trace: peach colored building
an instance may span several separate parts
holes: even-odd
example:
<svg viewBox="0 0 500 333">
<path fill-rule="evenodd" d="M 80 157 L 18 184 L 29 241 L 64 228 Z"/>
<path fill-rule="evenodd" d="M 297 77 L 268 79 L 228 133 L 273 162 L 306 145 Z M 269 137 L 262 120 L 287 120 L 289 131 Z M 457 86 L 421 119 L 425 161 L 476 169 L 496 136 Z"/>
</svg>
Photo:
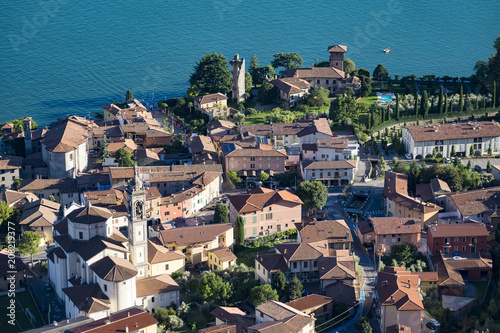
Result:
<svg viewBox="0 0 500 333">
<path fill-rule="evenodd" d="M 215 93 L 213 94 L 199 96 L 194 99 L 194 108 L 208 115 L 210 120 L 217 116 L 220 117 L 229 117 L 229 108 L 227 107 L 227 103 L 228 97 L 221 93 Z"/>
<path fill-rule="evenodd" d="M 403 243 L 410 243 L 420 247 L 421 231 L 422 222 L 417 219 L 393 217 L 380 217 L 376 218 L 372 218 L 358 223 L 359 232 L 359 236 L 362 243 L 373 243 L 375 251 L 382 254 L 389 253 L 392 245 Z"/>
<path fill-rule="evenodd" d="M 301 222 L 301 209 L 303 202 L 294 194 L 287 190 L 277 191 L 260 187 L 247 194 L 229 196 L 229 210 L 230 220 L 233 226 L 238 215 L 242 216 L 245 223 L 245 238 L 253 236 L 265 235 L 283 231 L 289 229 L 295 228 L 295 223 Z"/>
<path fill-rule="evenodd" d="M 252 176 L 256 176 L 263 171 L 271 175 L 285 172 L 285 164 L 288 156 L 284 150 L 276 150 L 272 149 L 272 146 L 262 144 L 257 148 L 243 148 L 237 145 L 233 145 L 235 149 L 225 155 L 225 172 L 237 172 L 239 176 L 243 177 Z"/>
</svg>

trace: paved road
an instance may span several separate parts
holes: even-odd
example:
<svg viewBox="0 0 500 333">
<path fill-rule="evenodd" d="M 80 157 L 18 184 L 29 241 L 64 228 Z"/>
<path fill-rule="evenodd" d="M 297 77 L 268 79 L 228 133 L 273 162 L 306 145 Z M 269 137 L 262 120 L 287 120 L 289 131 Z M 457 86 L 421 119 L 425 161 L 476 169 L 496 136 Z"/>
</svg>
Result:
<svg viewBox="0 0 500 333">
<path fill-rule="evenodd" d="M 44 261 L 47 259 L 45 250 L 39 250 L 41 251 L 37 254 L 33 256 L 33 262 L 39 261 Z M 28 254 L 28 256 L 21 256 L 22 261 L 26 264 L 31 263 L 31 258 Z"/>
</svg>

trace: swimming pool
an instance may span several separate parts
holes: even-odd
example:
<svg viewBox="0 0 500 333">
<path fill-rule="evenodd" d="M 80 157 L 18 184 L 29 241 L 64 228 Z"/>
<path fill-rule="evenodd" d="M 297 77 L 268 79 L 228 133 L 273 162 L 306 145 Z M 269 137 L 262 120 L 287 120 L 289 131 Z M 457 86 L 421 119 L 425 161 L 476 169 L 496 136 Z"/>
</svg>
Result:
<svg viewBox="0 0 500 333">
<path fill-rule="evenodd" d="M 381 93 L 377 93 L 378 100 L 382 102 L 384 104 L 388 102 L 391 102 L 395 96 L 393 93 L 385 94 Z"/>
</svg>

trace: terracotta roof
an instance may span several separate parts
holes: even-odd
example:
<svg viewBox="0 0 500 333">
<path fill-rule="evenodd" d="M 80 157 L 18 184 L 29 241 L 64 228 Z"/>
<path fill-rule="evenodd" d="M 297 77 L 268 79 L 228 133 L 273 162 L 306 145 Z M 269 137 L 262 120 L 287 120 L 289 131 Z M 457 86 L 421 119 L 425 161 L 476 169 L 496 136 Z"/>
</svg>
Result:
<svg viewBox="0 0 500 333">
<path fill-rule="evenodd" d="M 343 303 L 349 306 L 351 306 L 357 301 L 355 289 L 353 285 L 350 281 L 346 280 L 344 281 L 339 281 L 329 284 L 325 288 L 325 295 L 335 300 Z"/>
<path fill-rule="evenodd" d="M 422 282 L 429 282 L 438 281 L 438 273 L 436 272 L 415 272 L 412 274 L 418 275 Z"/>
<path fill-rule="evenodd" d="M 18 272 L 23 270 L 27 267 L 25 265 L 20 258 L 16 256 L 14 260 L 15 269 L 10 266 L 12 264 L 11 260 L 9 263 L 9 254 L 7 249 L 3 249 L 1 250 L 0 251 L 0 276 L 5 276 L 7 275 L 9 271 L 14 271 Z"/>
<path fill-rule="evenodd" d="M 25 192 L 30 192 L 42 190 L 56 189 L 63 193 L 78 193 L 75 179 L 64 178 L 62 179 L 37 179 L 27 180 L 23 181 L 20 191 Z"/>
<path fill-rule="evenodd" d="M 207 253 L 212 253 L 223 262 L 226 262 L 238 259 L 230 249 L 226 247 L 222 247 L 224 248 L 218 248 L 207 251 Z"/>
<path fill-rule="evenodd" d="M 128 253 L 128 250 L 121 242 L 113 240 L 109 238 L 98 236 L 91 238 L 88 242 L 84 242 L 76 251 L 82 258 L 83 260 L 87 261 L 97 255 L 103 251 L 107 250 L 107 249 L 124 253 Z"/>
<path fill-rule="evenodd" d="M 491 188 L 468 191 L 460 193 L 452 194 L 450 196 L 455 205 L 463 217 L 471 216 L 483 213 L 490 214 L 494 211 L 496 206 L 500 207 L 500 187 L 491 187 Z"/>
<path fill-rule="evenodd" d="M 166 262 L 174 260 L 183 259 L 187 257 L 180 251 L 171 251 L 162 245 L 156 244 L 148 239 L 148 261 L 150 264 L 154 264 Z"/>
<path fill-rule="evenodd" d="M 96 206 L 105 207 L 111 205 L 117 205 L 119 201 L 123 200 L 123 194 L 121 191 L 114 189 L 109 190 L 84 192 L 83 194 L 85 201 L 90 203 L 92 205 Z"/>
<path fill-rule="evenodd" d="M 23 157 L 17 156 L 10 156 L 0 159 L 0 170 L 12 170 L 19 169 L 22 167 Z"/>
<path fill-rule="evenodd" d="M 399 234 L 417 234 L 421 233 L 421 221 L 410 218 L 392 217 L 375 217 L 368 220 L 373 224 L 374 230 L 376 235 Z"/>
<path fill-rule="evenodd" d="M 320 148 L 342 149 L 347 149 L 348 147 L 348 140 L 349 139 L 345 138 L 331 137 L 333 138 L 318 138 L 317 141 L 317 147 Z"/>
<path fill-rule="evenodd" d="M 236 124 L 229 121 L 218 119 L 220 120 L 215 120 L 210 122 L 206 125 L 208 130 L 210 131 L 222 127 L 229 129 L 236 129 L 237 127 L 237 125 Z"/>
<path fill-rule="evenodd" d="M 210 313 L 212 315 L 219 320 L 227 324 L 236 325 L 238 332 L 246 332 L 247 328 L 253 324 L 254 320 L 247 316 L 245 312 L 236 307 L 227 307 L 219 306 Z"/>
<path fill-rule="evenodd" d="M 214 102 L 216 103 L 220 101 L 226 100 L 229 98 L 228 97 L 221 93 L 213 93 L 215 94 L 210 94 L 196 97 L 195 100 L 196 101 L 200 104 L 212 103 Z"/>
<path fill-rule="evenodd" d="M 344 53 L 347 52 L 347 46 L 343 45 L 342 45 L 336 44 L 338 45 L 329 46 L 328 48 L 328 52 L 340 52 Z"/>
<path fill-rule="evenodd" d="M 356 279 L 356 276 L 354 258 L 351 256 L 346 256 L 342 257 L 341 256 L 337 257 L 323 257 L 318 259 L 319 275 L 321 280 L 352 280 Z"/>
<path fill-rule="evenodd" d="M 444 181 L 438 178 L 433 178 L 430 183 L 431 189 L 432 187 L 433 192 L 451 192 L 451 190 L 448 184 Z"/>
<path fill-rule="evenodd" d="M 428 228 L 428 232 L 432 235 L 433 238 L 454 237 L 475 237 L 488 236 L 489 232 L 484 224 L 474 223 L 458 223 L 460 224 L 444 225 L 433 225 Z"/>
<path fill-rule="evenodd" d="M 23 165 L 28 165 L 36 167 L 45 167 L 46 165 L 44 161 L 43 162 L 42 153 L 40 152 L 26 156 L 23 160 Z"/>
<path fill-rule="evenodd" d="M 338 242 L 352 242 L 353 238 L 350 229 L 347 225 L 344 220 L 328 220 L 326 221 L 315 221 L 311 223 L 307 224 L 303 226 L 299 223 L 297 225 L 297 229 L 300 235 L 301 242 L 315 242 L 323 240 L 327 240 L 329 243 Z"/>
<path fill-rule="evenodd" d="M 262 210 L 266 207 L 275 204 L 279 203 L 280 201 L 284 201 L 299 205 L 303 204 L 299 197 L 287 190 L 283 190 L 279 191 L 265 191 L 265 193 L 255 193 L 236 195 L 228 196 L 231 205 L 240 213 L 246 213 L 258 211 Z"/>
<path fill-rule="evenodd" d="M 300 311 L 315 310 L 334 301 L 332 298 L 316 294 L 309 294 L 309 295 L 287 303 L 286 304 Z"/>
<path fill-rule="evenodd" d="M 21 218 L 19 224 L 28 227 L 50 227 L 54 224 L 58 217 L 59 213 L 60 204 L 45 199 L 41 199 L 34 202 L 25 204 Z"/>
<path fill-rule="evenodd" d="M 258 254 L 254 257 L 258 264 L 262 265 L 269 273 L 274 273 L 280 271 L 285 272 L 283 273 L 289 272 L 289 267 L 286 262 L 282 255 L 278 253 L 273 253 L 271 254 Z"/>
<path fill-rule="evenodd" d="M 125 237 L 117 228 L 113 226 L 111 229 L 112 229 L 112 235 L 109 236 L 108 239 L 115 241 L 119 243 L 123 243 L 128 242 L 128 238 Z"/>
<path fill-rule="evenodd" d="M 345 73 L 337 68 L 331 67 L 313 67 L 311 68 L 304 68 L 288 69 L 283 71 L 283 75 L 287 77 L 295 77 L 303 79 L 309 80 L 317 78 L 334 79 L 345 79 Z"/>
<path fill-rule="evenodd" d="M 434 196 L 430 183 L 426 184 L 416 184 L 416 189 L 415 193 L 417 198 L 419 198 L 423 201 L 425 202 L 430 201 L 434 199 Z"/>
<path fill-rule="evenodd" d="M 282 320 L 293 317 L 298 314 L 304 316 L 302 312 L 286 304 L 276 301 L 269 301 L 258 306 L 257 306 L 256 310 L 272 318 L 277 321 Z"/>
<path fill-rule="evenodd" d="M 439 286 L 466 286 L 461 273 L 462 272 L 472 270 L 492 270 L 493 265 L 491 255 L 487 252 L 482 253 L 470 254 L 463 254 L 457 257 L 453 256 L 445 255 L 438 253 L 431 255 L 431 260 L 434 268 L 435 266 L 438 274 Z"/>
<path fill-rule="evenodd" d="M 258 157 L 286 157 L 287 155 L 288 154 L 272 149 L 250 148 L 245 148 L 243 149 L 236 149 L 226 154 L 226 156 L 237 157 L 247 157 L 251 156 Z"/>
<path fill-rule="evenodd" d="M 76 240 L 73 240 L 68 234 L 64 234 L 62 235 L 54 236 L 54 241 L 67 253 L 73 252 L 77 250 L 84 242 Z"/>
<path fill-rule="evenodd" d="M 205 328 L 199 330 L 200 333 L 236 333 L 237 331 L 237 327 L 238 326 L 234 325 L 220 324 L 222 325 L 218 325 Z"/>
<path fill-rule="evenodd" d="M 393 267 L 386 266 L 383 271 L 378 273 L 378 276 L 376 290 L 382 306 L 389 306 L 394 305 L 398 311 L 412 311 L 423 310 L 424 308 L 419 290 L 419 277 L 411 272 L 405 270 L 405 268 Z"/>
<path fill-rule="evenodd" d="M 129 328 L 130 332 L 138 332 L 152 326 L 156 326 L 157 322 L 149 313 L 142 309 L 137 307 L 132 307 L 103 318 L 78 326 L 69 329 L 65 332 L 72 333 L 115 333 L 123 333 L 125 330 L 125 326 Z"/>
<path fill-rule="evenodd" d="M 197 154 L 204 152 L 209 152 L 216 153 L 216 150 L 210 137 L 201 135 L 196 136 L 190 140 L 190 145 L 192 153 Z"/>
<path fill-rule="evenodd" d="M 123 134 L 120 127 L 121 126 L 115 125 L 111 126 L 104 126 L 96 127 L 92 128 L 93 136 L 96 137 L 102 137 L 106 134 L 106 137 L 123 137 Z"/>
<path fill-rule="evenodd" d="M 108 151 L 114 154 L 118 149 L 123 148 L 128 151 L 132 153 L 137 149 L 137 145 L 135 143 L 132 139 L 124 139 L 121 141 L 112 142 L 108 144 Z"/>
<path fill-rule="evenodd" d="M 97 283 L 90 284 L 86 284 L 65 288 L 62 289 L 62 290 L 79 310 L 90 314 L 91 313 L 108 310 L 110 310 L 110 303 L 109 299 L 102 291 Z"/>
<path fill-rule="evenodd" d="M 24 193 L 7 189 L 6 191 L 0 193 L 0 200 L 5 202 L 10 205 L 12 205 L 16 203 L 25 198 L 29 201 L 34 201 L 39 200 L 37 196 L 31 193 Z"/>
<path fill-rule="evenodd" d="M 45 136 L 41 141 L 46 150 L 57 153 L 64 153 L 73 151 L 80 145 L 84 144 L 87 142 L 89 135 L 89 131 L 92 127 L 90 121 L 83 121 L 83 118 L 76 117 L 72 116 L 50 128 L 49 132 Z"/>
<path fill-rule="evenodd" d="M 354 169 L 355 167 L 355 161 L 347 160 L 340 160 L 338 161 L 304 161 L 303 164 L 305 170 L 331 169 Z"/>
<path fill-rule="evenodd" d="M 89 266 L 94 272 L 97 275 L 102 279 L 107 281 L 116 282 L 128 280 L 136 276 L 138 272 L 132 263 L 126 259 L 122 258 L 111 257 L 107 256 Z"/>
<path fill-rule="evenodd" d="M 145 159 L 151 159 L 157 161 L 161 160 L 160 159 L 160 158 L 157 152 L 156 152 L 152 149 L 146 148 L 148 149 L 139 149 L 135 150 L 135 158 L 138 163 L 143 164 L 149 164 L 156 163 Z"/>
<path fill-rule="evenodd" d="M 470 121 L 466 123 L 453 123 L 419 126 L 403 127 L 409 131 L 414 141 L 423 141 L 446 140 L 470 138 L 496 137 L 500 136 L 500 128 L 495 121 L 471 122 Z"/>
<path fill-rule="evenodd" d="M 315 133 L 322 133 L 329 136 L 332 136 L 333 134 L 327 119 L 325 118 L 317 118 L 319 119 L 314 119 L 311 124 L 307 127 L 306 127 L 298 133 L 297 134 L 298 137 L 300 137 L 308 135 Z"/>
<path fill-rule="evenodd" d="M 189 244 L 202 243 L 214 240 L 218 236 L 226 232 L 231 231 L 232 233 L 232 224 L 210 224 L 208 225 L 197 226 L 189 227 L 184 227 L 165 230 L 160 231 L 161 238 L 165 244 L 174 242 L 178 245 L 183 244 Z"/>
<path fill-rule="evenodd" d="M 296 94 L 303 92 L 307 92 L 311 85 L 308 81 L 294 77 L 289 78 L 283 78 L 270 81 L 271 85 L 272 84 L 278 89 L 289 95 Z"/>
<path fill-rule="evenodd" d="M 314 143 L 310 144 L 304 143 L 301 147 L 302 151 L 317 151 L 317 145 Z"/>
<path fill-rule="evenodd" d="M 169 274 L 165 274 L 157 276 L 140 279 L 136 280 L 136 296 L 141 297 L 151 295 L 155 295 L 168 292 L 177 291 L 181 289 L 177 283 L 171 278 Z"/>
<path fill-rule="evenodd" d="M 67 215 L 67 217 L 72 223 L 89 224 L 98 223 L 107 221 L 108 219 L 112 217 L 112 213 L 108 209 L 100 207 L 94 206 L 84 206 L 86 207 L 79 208 L 74 210 Z"/>
<path fill-rule="evenodd" d="M 295 242 L 291 243 L 283 243 L 275 245 L 276 250 L 284 257 L 287 262 L 293 261 L 312 260 L 316 260 L 324 255 L 328 255 L 328 244 L 325 242 L 319 246 L 315 243 L 304 243 Z"/>
</svg>

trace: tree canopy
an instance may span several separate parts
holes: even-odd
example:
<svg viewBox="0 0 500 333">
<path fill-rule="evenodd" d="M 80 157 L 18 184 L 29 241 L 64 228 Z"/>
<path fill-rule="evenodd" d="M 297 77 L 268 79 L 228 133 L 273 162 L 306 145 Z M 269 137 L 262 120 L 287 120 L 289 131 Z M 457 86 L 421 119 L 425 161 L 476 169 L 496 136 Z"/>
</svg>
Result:
<svg viewBox="0 0 500 333">
<path fill-rule="evenodd" d="M 355 326 L 355 328 L 356 332 L 361 333 L 372 333 L 372 328 L 367 318 L 365 317 L 361 317 L 356 321 Z"/>
<path fill-rule="evenodd" d="M 269 179 L 270 175 L 268 173 L 264 172 L 262 172 L 262 174 L 261 172 L 257 178 L 258 181 L 263 182 L 267 181 Z"/>
<path fill-rule="evenodd" d="M 299 298 L 302 297 L 303 290 L 303 286 L 301 282 L 298 278 L 297 275 L 293 275 L 295 276 L 287 283 L 286 290 L 286 296 L 287 300 L 294 300 Z"/>
<path fill-rule="evenodd" d="M 21 240 L 18 246 L 19 251 L 24 255 L 30 255 L 31 259 L 31 263 L 33 266 L 33 255 L 37 254 L 39 252 L 39 248 L 41 243 L 41 238 L 40 234 L 37 233 L 32 231 L 27 231 L 22 234 Z"/>
<path fill-rule="evenodd" d="M 228 60 L 220 53 L 206 53 L 203 57 L 194 67 L 194 72 L 191 76 L 189 81 L 191 86 L 196 85 L 203 93 L 215 93 L 220 92 L 225 94 L 230 91 L 231 75 L 228 66 Z"/>
<path fill-rule="evenodd" d="M 274 276 L 271 284 L 272 288 L 276 290 L 280 299 L 283 299 L 285 295 L 287 285 L 286 278 L 283 272 L 282 271 L 278 271 Z"/>
<path fill-rule="evenodd" d="M 355 62 L 350 59 L 345 59 L 344 62 L 344 72 L 350 74 L 355 71 L 356 67 Z"/>
<path fill-rule="evenodd" d="M 103 140 L 100 146 L 100 156 L 102 159 L 111 157 L 111 154 L 109 150 L 108 149 L 109 144 L 108 143 L 107 137 L 108 136 L 104 135 Z"/>
<path fill-rule="evenodd" d="M 229 213 L 227 205 L 226 205 L 222 203 L 218 203 L 215 208 L 214 217 L 214 223 L 229 223 Z"/>
<path fill-rule="evenodd" d="M 124 148 L 120 148 L 116 151 L 115 155 L 115 159 L 117 163 L 119 163 L 120 168 L 121 167 L 131 167 L 135 165 L 135 163 L 132 158 L 132 153 Z"/>
<path fill-rule="evenodd" d="M 412 261 L 412 257 L 414 254 L 416 250 L 416 246 L 410 243 L 405 242 L 403 243 L 395 244 L 391 246 L 391 257 L 396 260 L 397 260 L 398 263 L 404 263 L 406 264 Z"/>
<path fill-rule="evenodd" d="M 263 285 L 254 287 L 251 289 L 247 299 L 250 305 L 256 307 L 260 305 L 269 301 L 278 301 L 278 296 L 277 291 L 272 288 L 268 283 Z"/>
<path fill-rule="evenodd" d="M 358 111 L 356 102 L 356 98 L 353 96 L 349 97 L 349 96 L 346 97 L 339 95 L 333 102 L 330 107 L 330 118 L 337 122 L 346 121 L 344 120 L 356 118 Z"/>
<path fill-rule="evenodd" d="M 322 182 L 318 181 L 303 181 L 297 188 L 296 193 L 303 202 L 304 203 L 303 207 L 310 210 L 315 209 L 321 210 L 326 203 L 328 196 L 328 192 L 326 186 Z"/>
<path fill-rule="evenodd" d="M 223 301 L 228 301 L 232 295 L 233 291 L 232 285 L 228 282 L 224 282 L 221 277 L 212 272 L 208 272 L 203 274 L 198 282 L 196 291 L 197 290 L 198 294 L 202 296 L 205 300 L 209 301 L 213 301 L 219 304 Z"/>
<path fill-rule="evenodd" d="M 373 78 L 377 80 L 384 80 L 388 78 L 388 71 L 383 65 L 379 64 L 375 69 L 373 72 Z"/>
<path fill-rule="evenodd" d="M 227 172 L 227 178 L 234 184 L 232 185 L 237 185 L 241 183 L 242 181 L 243 180 L 239 177 L 238 176 L 236 172 Z"/>
<path fill-rule="evenodd" d="M 273 103 L 277 98 L 278 96 L 278 91 L 276 87 L 270 83 L 266 82 L 261 85 L 261 86 L 258 91 L 258 100 L 261 104 L 265 104 L 264 105 Z"/>
<path fill-rule="evenodd" d="M 126 95 L 125 101 L 133 100 L 134 98 L 134 97 L 130 90 L 127 90 Z"/>
<path fill-rule="evenodd" d="M 10 206 L 9 205 L 8 203 L 4 201 L 0 201 L 0 225 L 1 225 L 5 222 L 10 220 L 14 214 L 14 208 Z"/>
<path fill-rule="evenodd" d="M 236 244 L 241 245 L 244 243 L 245 235 L 245 226 L 244 228 L 245 222 L 242 216 L 238 215 L 236 219 L 235 226 L 234 234 L 235 242 Z"/>
<path fill-rule="evenodd" d="M 297 68 L 301 67 L 301 66 L 303 62 L 303 58 L 298 55 L 300 54 L 296 53 L 277 53 L 279 54 L 274 54 L 274 59 L 271 64 L 274 68 L 276 68 L 281 67 L 286 69 Z"/>
<path fill-rule="evenodd" d="M 307 105 L 313 107 L 329 106 L 330 104 L 329 96 L 329 92 L 327 89 L 320 87 L 314 87 L 311 92 L 304 98 Z"/>
</svg>

